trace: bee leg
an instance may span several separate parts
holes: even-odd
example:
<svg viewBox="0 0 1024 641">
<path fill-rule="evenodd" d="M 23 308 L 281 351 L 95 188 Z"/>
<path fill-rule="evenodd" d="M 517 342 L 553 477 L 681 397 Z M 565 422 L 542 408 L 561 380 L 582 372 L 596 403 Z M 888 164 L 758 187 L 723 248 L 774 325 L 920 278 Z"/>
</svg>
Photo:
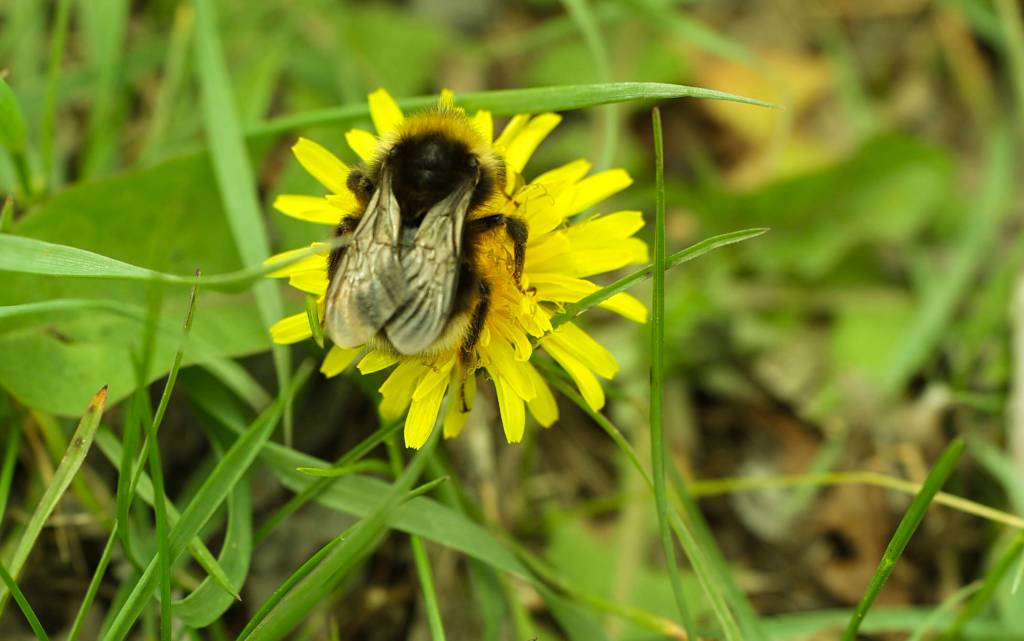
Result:
<svg viewBox="0 0 1024 641">
<path fill-rule="evenodd" d="M 528 239 L 528 225 L 520 219 L 499 214 L 495 214 L 467 222 L 468 230 L 477 233 L 487 231 L 503 225 L 506 232 L 513 242 L 514 271 L 513 275 L 517 284 L 520 282 L 524 267 L 526 246 Z"/>
<path fill-rule="evenodd" d="M 346 185 L 351 192 L 356 196 L 359 203 L 364 206 L 368 203 L 372 196 L 375 189 L 374 183 L 361 168 L 357 167 L 351 169 L 346 180 Z"/>
<path fill-rule="evenodd" d="M 332 280 L 337 269 L 346 247 L 343 245 L 333 249 L 329 255 L 328 264 L 328 281 Z M 344 236 L 355 231 L 360 219 L 355 216 L 350 216 L 343 219 L 336 228 L 334 235 L 336 237 Z"/>
<path fill-rule="evenodd" d="M 473 310 L 469 326 L 459 352 L 459 360 L 463 379 L 460 388 L 461 403 L 463 412 L 469 412 L 469 403 L 465 396 L 466 381 L 471 374 L 471 367 L 476 364 L 473 361 L 474 351 L 483 329 L 490 303 L 490 287 L 482 280 L 478 280 L 479 299 Z"/>
</svg>

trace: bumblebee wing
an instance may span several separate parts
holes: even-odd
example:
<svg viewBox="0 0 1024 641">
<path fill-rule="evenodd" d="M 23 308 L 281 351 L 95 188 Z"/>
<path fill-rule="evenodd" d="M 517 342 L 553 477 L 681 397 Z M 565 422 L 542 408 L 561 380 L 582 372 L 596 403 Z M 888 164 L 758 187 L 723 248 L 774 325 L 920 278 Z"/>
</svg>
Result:
<svg viewBox="0 0 1024 641">
<path fill-rule="evenodd" d="M 424 217 L 411 246 L 404 249 L 401 259 L 402 269 L 409 287 L 409 297 L 386 325 L 387 337 L 398 351 L 405 354 L 420 353 L 430 346 L 442 333 L 450 316 L 459 275 L 463 226 L 476 181 L 468 181 L 430 209 Z"/>
<path fill-rule="evenodd" d="M 400 221 L 399 207 L 392 190 L 390 172 L 385 169 L 378 188 L 373 194 L 329 284 L 325 302 L 325 326 L 332 341 L 337 345 L 347 348 L 364 344 L 380 331 L 408 297 L 408 288 L 399 255 Z"/>
</svg>

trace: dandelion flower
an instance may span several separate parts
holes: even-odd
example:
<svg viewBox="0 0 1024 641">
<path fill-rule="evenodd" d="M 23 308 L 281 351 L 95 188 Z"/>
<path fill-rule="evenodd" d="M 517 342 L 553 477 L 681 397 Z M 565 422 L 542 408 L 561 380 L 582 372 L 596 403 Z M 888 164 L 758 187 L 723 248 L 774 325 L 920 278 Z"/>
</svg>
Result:
<svg viewBox="0 0 1024 641">
<path fill-rule="evenodd" d="M 474 251 L 475 271 L 488 283 L 490 296 L 479 337 L 468 357 L 457 344 L 410 357 L 374 344 L 344 348 L 333 344 L 320 367 L 327 377 L 341 373 L 353 363 L 362 374 L 392 369 L 381 387 L 380 414 L 386 419 L 405 417 L 405 445 L 417 449 L 425 443 L 442 411 L 444 437 L 458 436 L 468 415 L 480 375 L 493 383 L 506 439 L 511 443 L 522 440 L 527 410 L 542 427 L 552 426 L 559 414 L 551 389 L 530 361 L 535 350 L 546 352 L 572 379 L 590 408 L 601 409 L 606 398 L 598 378 L 611 379 L 619 369 L 612 354 L 578 326 L 568 321 L 553 329 L 551 319 L 563 306 L 577 301 L 600 288 L 587 278 L 647 260 L 647 245 L 633 236 L 644 224 L 640 211 L 622 211 L 579 218 L 579 214 L 632 184 L 630 176 L 620 168 L 590 174 L 591 164 L 581 158 L 528 180 L 523 175 L 532 153 L 561 120 L 557 114 L 516 115 L 495 139 L 491 114 L 484 110 L 469 116 L 451 106 L 451 93 L 444 93 L 439 108 L 457 115 L 479 144 L 485 145 L 505 164 L 505 190 L 470 215 L 470 220 L 497 213 L 524 222 L 528 229 L 524 267 L 518 284 L 514 276 L 513 241 L 500 228 L 481 236 Z M 280 195 L 273 205 L 283 214 L 309 222 L 337 227 L 345 218 L 362 215 L 358 199 L 346 186 L 350 168 L 319 144 L 300 138 L 292 149 L 300 164 L 330 192 L 323 196 Z M 356 128 L 346 134 L 347 145 L 368 164 L 427 112 L 407 117 L 383 88 L 369 95 L 369 107 L 376 134 Z M 287 280 L 292 287 L 316 296 L 322 318 L 329 283 L 328 272 L 329 244 L 313 243 L 316 252 L 269 274 Z M 306 312 L 278 320 L 269 330 L 275 343 L 290 344 L 313 336 Z M 618 293 L 600 305 L 637 322 L 646 321 L 646 306 L 628 294 Z M 305 250 L 297 249 L 270 257 L 269 263 L 286 260 Z"/>
</svg>

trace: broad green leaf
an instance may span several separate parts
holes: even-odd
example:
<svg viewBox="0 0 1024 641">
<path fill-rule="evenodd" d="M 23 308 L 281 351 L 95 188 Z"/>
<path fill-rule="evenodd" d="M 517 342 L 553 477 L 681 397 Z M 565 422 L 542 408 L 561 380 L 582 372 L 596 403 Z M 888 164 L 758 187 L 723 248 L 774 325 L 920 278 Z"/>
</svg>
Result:
<svg viewBox="0 0 1024 641">
<path fill-rule="evenodd" d="M 143 269 L 185 275 L 198 268 L 209 275 L 232 272 L 241 266 L 219 203 L 207 158 L 194 155 L 109 179 L 80 184 L 61 192 L 15 224 L 16 241 L 28 238 L 70 246 Z M 115 402 L 136 387 L 129 356 L 142 338 L 144 313 L 128 318 L 117 310 L 67 307 L 0 335 L 0 385 L 27 406 L 62 415 L 74 415 L 88 400 L 87 389 L 110 383 L 110 402 Z M 40 274 L 3 273 L 4 286 L 0 290 L 0 306 L 47 305 L 56 299 L 115 301 L 118 306 L 145 310 L 147 283 L 90 278 L 56 278 Z M 204 312 L 196 320 L 193 335 L 195 341 L 212 347 L 212 356 L 237 356 L 265 350 L 270 342 L 266 328 L 259 322 L 251 296 L 204 291 L 199 302 Z M 178 338 L 162 335 L 158 337 L 152 361 L 164 368 L 171 362 Z M 164 316 L 177 319 L 184 314 L 184 301 L 169 302 Z M 156 368 L 149 373 L 152 381 L 167 371 Z M 7 251 L 0 252 L 0 263 L 13 260 Z M 186 364 L 197 362 L 197 354 L 186 353 Z"/>
</svg>

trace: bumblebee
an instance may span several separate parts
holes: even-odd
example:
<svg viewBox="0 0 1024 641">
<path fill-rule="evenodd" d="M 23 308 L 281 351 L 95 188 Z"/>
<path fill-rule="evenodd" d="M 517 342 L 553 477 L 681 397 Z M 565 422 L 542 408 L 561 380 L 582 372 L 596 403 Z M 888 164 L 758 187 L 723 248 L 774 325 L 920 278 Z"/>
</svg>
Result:
<svg viewBox="0 0 1024 641">
<path fill-rule="evenodd" d="M 352 169 L 346 183 L 358 200 L 359 212 L 343 220 L 334 232 L 348 241 L 331 252 L 328 267 L 329 280 L 323 322 L 329 338 L 342 348 L 367 344 L 381 351 L 410 356 L 434 356 L 459 346 L 461 363 L 469 362 L 488 314 L 491 287 L 475 266 L 478 241 L 485 234 L 506 232 L 513 246 L 513 277 L 519 286 L 529 229 L 521 219 L 498 214 L 505 187 L 505 164 L 461 111 L 444 105 L 409 117 L 382 142 L 374 161 Z"/>
</svg>

